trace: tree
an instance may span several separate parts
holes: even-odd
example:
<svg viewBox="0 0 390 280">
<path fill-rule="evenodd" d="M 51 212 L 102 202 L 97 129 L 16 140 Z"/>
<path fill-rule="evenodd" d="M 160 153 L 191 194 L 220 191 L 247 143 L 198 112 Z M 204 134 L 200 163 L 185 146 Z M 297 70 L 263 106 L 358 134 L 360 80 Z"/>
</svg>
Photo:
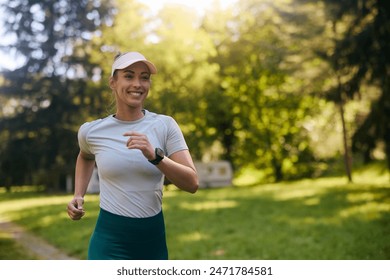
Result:
<svg viewBox="0 0 390 280">
<path fill-rule="evenodd" d="M 8 34 L 14 34 L 16 40 L 3 48 L 16 52 L 17 56 L 23 58 L 24 62 L 15 70 L 2 72 L 4 82 L 0 90 L 1 95 L 8 100 L 15 100 L 11 113 L 3 115 L 0 121 L 1 139 L 6 143 L 1 147 L 0 170 L 0 179 L 7 184 L 21 184 L 42 183 L 52 188 L 58 188 L 64 185 L 65 175 L 73 173 L 73 164 L 77 151 L 77 140 L 76 136 L 79 113 L 79 95 L 86 91 L 87 78 L 90 74 L 87 61 L 70 59 L 74 51 L 73 47 L 76 42 L 87 41 L 97 29 L 110 15 L 110 1 L 70 1 L 64 0 L 54 1 L 12 0 L 2 7 L 8 16 L 3 21 Z"/>
<path fill-rule="evenodd" d="M 323 1 L 327 12 L 328 18 L 336 22 L 343 22 L 345 25 L 345 31 L 343 36 L 337 39 L 334 54 L 329 58 L 337 63 L 338 72 L 345 73 L 341 86 L 341 91 L 345 93 L 346 98 L 353 99 L 370 93 L 362 92 L 362 85 L 369 84 L 376 86 L 380 89 L 380 96 L 374 100 L 369 113 L 363 122 L 359 123 L 359 127 L 353 136 L 353 141 L 352 145 L 355 152 L 359 151 L 364 153 L 366 161 L 370 159 L 370 152 L 375 148 L 378 141 L 383 141 L 385 145 L 385 151 L 389 170 L 390 168 L 390 113 L 390 80 L 389 76 L 390 68 L 390 57 L 389 53 L 390 41 L 390 5 L 388 1 L 380 0 L 354 1 L 355 0 L 341 1 L 331 0 L 333 1 Z"/>
<path fill-rule="evenodd" d="M 303 120 L 313 108 L 309 101 L 312 97 L 304 95 L 299 86 L 302 80 L 294 75 L 296 66 L 288 62 L 296 53 L 297 43 L 287 30 L 288 26 L 283 24 L 283 18 L 278 14 L 278 10 L 283 8 L 282 2 L 253 0 L 251 1 L 240 1 L 234 16 L 226 24 L 220 26 L 216 31 L 215 16 L 211 15 L 205 22 L 205 27 L 213 36 L 218 54 L 212 61 L 219 63 L 220 83 L 213 96 L 208 97 L 211 105 L 207 116 L 210 125 L 217 130 L 225 152 L 225 158 L 232 160 L 236 168 L 243 166 L 252 165 L 267 171 L 276 181 L 307 175 L 311 173 L 302 163 L 313 161 L 307 137 L 307 132 L 303 127 Z M 224 31 L 227 37 L 221 36 Z"/>
<path fill-rule="evenodd" d="M 217 65 L 208 60 L 215 55 L 215 50 L 210 37 L 204 29 L 200 27 L 200 21 L 195 12 L 181 5 L 168 5 L 159 12 L 159 24 L 151 30 L 154 40 L 149 49 L 160 72 L 153 79 L 152 91 L 148 98 L 146 106 L 155 111 L 173 116 L 177 121 L 186 137 L 187 143 L 195 159 L 200 160 L 204 159 L 205 154 L 209 154 L 214 139 L 214 135 L 207 126 L 206 118 L 207 96 L 211 94 L 217 78 Z"/>
</svg>

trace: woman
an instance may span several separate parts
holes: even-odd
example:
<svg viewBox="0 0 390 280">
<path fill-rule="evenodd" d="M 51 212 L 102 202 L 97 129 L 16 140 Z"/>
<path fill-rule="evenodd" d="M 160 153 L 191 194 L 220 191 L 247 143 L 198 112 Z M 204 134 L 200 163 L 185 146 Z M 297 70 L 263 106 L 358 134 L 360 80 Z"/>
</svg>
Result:
<svg viewBox="0 0 390 280">
<path fill-rule="evenodd" d="M 80 127 L 78 135 L 80 150 L 76 163 L 74 197 L 67 206 L 68 214 L 72 220 L 80 220 L 85 213 L 83 206 L 85 193 L 95 165 L 98 169 L 100 188 L 100 213 L 89 244 L 88 259 L 168 259 L 168 252 L 166 244 L 164 220 L 162 210 L 162 190 L 165 176 L 180 189 L 194 194 L 198 188 L 198 179 L 196 170 L 181 130 L 172 117 L 153 113 L 143 109 L 143 103 L 147 96 L 151 85 L 151 74 L 157 74 L 156 67 L 138 52 L 127 52 L 116 57 L 113 64 L 109 84 L 116 98 L 116 113 L 105 118 L 86 123 Z"/>
</svg>

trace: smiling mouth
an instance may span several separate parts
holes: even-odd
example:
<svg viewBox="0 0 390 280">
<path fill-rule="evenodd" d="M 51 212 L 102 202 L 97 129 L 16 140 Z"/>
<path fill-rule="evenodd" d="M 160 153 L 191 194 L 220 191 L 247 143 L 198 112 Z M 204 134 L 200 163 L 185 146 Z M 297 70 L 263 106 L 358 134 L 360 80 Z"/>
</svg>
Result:
<svg viewBox="0 0 390 280">
<path fill-rule="evenodd" d="M 142 95 L 142 92 L 128 92 L 129 95 L 137 97 Z"/>
</svg>

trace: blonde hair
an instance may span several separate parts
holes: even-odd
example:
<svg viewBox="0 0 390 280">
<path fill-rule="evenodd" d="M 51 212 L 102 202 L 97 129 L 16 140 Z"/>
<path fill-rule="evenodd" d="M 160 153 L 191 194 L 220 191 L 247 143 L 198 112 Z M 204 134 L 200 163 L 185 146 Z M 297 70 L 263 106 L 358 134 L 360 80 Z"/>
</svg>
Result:
<svg viewBox="0 0 390 280">
<path fill-rule="evenodd" d="M 114 63 L 118 58 L 124 54 L 125 53 L 121 53 L 119 50 L 114 57 L 114 61 L 113 59 Z M 112 77 L 115 78 L 116 78 L 116 70 L 115 70 Z"/>
</svg>

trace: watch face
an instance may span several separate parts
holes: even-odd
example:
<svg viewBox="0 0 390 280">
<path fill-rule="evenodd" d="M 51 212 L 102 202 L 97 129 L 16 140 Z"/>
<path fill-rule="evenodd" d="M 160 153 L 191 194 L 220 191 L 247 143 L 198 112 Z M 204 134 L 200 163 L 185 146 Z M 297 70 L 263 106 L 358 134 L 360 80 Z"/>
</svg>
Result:
<svg viewBox="0 0 390 280">
<path fill-rule="evenodd" d="M 160 148 L 156 148 L 156 152 L 155 150 L 157 156 L 158 156 L 162 158 L 165 156 L 164 151 L 161 149 Z"/>
</svg>

